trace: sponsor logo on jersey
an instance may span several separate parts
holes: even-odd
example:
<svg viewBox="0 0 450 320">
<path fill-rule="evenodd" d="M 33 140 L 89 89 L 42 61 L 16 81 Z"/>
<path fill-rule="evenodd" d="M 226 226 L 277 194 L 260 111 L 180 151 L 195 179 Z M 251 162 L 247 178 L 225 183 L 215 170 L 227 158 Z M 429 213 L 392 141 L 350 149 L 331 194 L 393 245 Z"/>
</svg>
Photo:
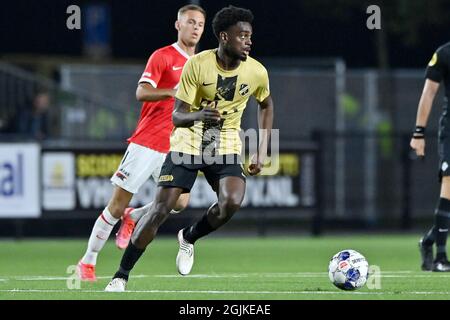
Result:
<svg viewBox="0 0 450 320">
<path fill-rule="evenodd" d="M 218 75 L 217 82 L 216 91 L 217 89 L 216 94 L 214 100 L 217 101 L 233 101 L 236 87 L 237 80 L 238 76 L 237 75 L 232 77 L 223 77 L 220 75 Z"/>
<path fill-rule="evenodd" d="M 163 175 L 159 177 L 159 182 L 166 182 L 173 181 L 174 178 L 173 175 Z"/>
<path fill-rule="evenodd" d="M 126 169 L 120 168 L 119 171 L 124 175 L 127 177 L 131 176 L 130 175 L 130 173 L 125 170 Z"/>
</svg>

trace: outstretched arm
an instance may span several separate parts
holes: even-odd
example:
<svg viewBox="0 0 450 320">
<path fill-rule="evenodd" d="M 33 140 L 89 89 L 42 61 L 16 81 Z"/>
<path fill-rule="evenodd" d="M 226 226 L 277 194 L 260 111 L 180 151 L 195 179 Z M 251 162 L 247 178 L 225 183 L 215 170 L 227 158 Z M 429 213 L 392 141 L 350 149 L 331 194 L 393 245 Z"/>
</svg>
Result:
<svg viewBox="0 0 450 320">
<path fill-rule="evenodd" d="M 419 103 L 416 120 L 416 128 L 420 127 L 425 128 L 432 108 L 432 105 L 440 84 L 437 82 L 427 79 L 425 83 L 421 97 Z M 417 156 L 425 156 L 425 141 L 424 132 L 415 132 L 410 142 L 411 148 L 415 150 Z"/>
<path fill-rule="evenodd" d="M 262 165 L 267 155 L 268 143 L 270 136 L 271 131 L 273 124 L 273 101 L 270 95 L 262 101 L 259 105 L 260 108 L 258 116 L 258 121 L 260 132 L 259 136 L 260 142 L 258 149 L 258 153 L 252 157 L 251 162 L 249 166 L 248 171 L 250 175 L 254 175 L 259 174 L 262 168 Z"/>
</svg>

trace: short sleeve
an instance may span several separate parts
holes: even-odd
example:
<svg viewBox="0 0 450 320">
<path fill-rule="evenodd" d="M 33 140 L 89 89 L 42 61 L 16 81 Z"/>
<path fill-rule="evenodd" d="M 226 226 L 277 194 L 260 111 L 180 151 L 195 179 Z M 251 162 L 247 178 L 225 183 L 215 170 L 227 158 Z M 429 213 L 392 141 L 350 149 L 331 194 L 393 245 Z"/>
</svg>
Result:
<svg viewBox="0 0 450 320">
<path fill-rule="evenodd" d="M 157 88 L 162 75 L 167 65 L 164 55 L 160 51 L 155 51 L 149 58 L 144 71 L 138 83 L 149 83 L 155 88 Z"/>
<path fill-rule="evenodd" d="M 198 78 L 200 69 L 198 64 L 194 58 L 190 58 L 185 64 L 182 72 L 179 84 L 178 89 L 175 96 L 176 98 L 185 102 L 191 105 L 194 103 L 199 85 Z"/>
<path fill-rule="evenodd" d="M 260 78 L 258 82 L 259 84 L 253 94 L 253 95 L 259 103 L 260 102 L 264 101 L 270 94 L 269 79 L 267 71 L 264 67 L 261 73 Z"/>
<path fill-rule="evenodd" d="M 433 55 L 426 69 L 425 77 L 436 82 L 441 82 L 445 77 L 447 72 L 447 66 L 445 65 L 446 59 L 444 56 L 445 51 L 441 50 L 437 50 Z"/>
</svg>

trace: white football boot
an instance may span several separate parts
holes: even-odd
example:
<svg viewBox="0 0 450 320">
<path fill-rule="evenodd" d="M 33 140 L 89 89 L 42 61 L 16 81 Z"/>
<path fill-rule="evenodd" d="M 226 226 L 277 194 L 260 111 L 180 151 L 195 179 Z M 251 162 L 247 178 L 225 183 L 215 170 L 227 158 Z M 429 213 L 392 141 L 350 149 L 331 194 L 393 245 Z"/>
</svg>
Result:
<svg viewBox="0 0 450 320">
<path fill-rule="evenodd" d="M 105 292 L 124 292 L 126 288 L 127 281 L 125 279 L 119 278 L 113 278 L 106 287 L 105 290 Z"/>
<path fill-rule="evenodd" d="M 179 250 L 176 259 L 176 265 L 179 273 L 184 276 L 190 274 L 194 261 L 194 245 L 186 241 L 183 236 L 183 229 L 178 232 Z"/>
</svg>

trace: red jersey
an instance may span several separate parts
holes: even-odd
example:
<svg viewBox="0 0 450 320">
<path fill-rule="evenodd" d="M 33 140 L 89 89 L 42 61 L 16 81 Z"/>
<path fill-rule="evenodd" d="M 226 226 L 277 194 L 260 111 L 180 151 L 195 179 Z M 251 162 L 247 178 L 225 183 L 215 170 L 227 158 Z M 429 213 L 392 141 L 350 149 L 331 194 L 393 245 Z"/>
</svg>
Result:
<svg viewBox="0 0 450 320">
<path fill-rule="evenodd" d="M 170 136 L 173 129 L 172 115 L 175 99 L 172 97 L 164 100 L 151 102 L 144 102 L 142 106 L 140 117 L 136 128 L 133 134 L 127 141 L 141 145 L 163 153 L 168 153 L 170 146 Z M 189 57 L 189 55 L 179 47 L 177 43 L 158 49 L 150 56 L 145 69 L 138 83 L 150 83 L 154 88 L 173 89 L 177 89 L 183 67 Z"/>
</svg>

